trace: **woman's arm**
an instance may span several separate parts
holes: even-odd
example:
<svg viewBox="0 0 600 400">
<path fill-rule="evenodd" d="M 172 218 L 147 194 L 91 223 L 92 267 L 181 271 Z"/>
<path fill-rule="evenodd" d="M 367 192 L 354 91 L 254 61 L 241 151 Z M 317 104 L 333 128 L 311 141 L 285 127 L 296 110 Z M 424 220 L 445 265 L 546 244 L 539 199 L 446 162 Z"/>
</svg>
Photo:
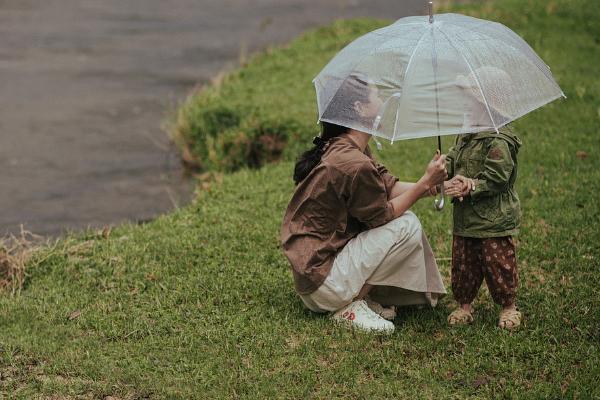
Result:
<svg viewBox="0 0 600 400">
<path fill-rule="evenodd" d="M 425 173 L 418 182 L 408 185 L 400 185 L 397 197 L 389 199 L 390 190 L 385 186 L 383 178 L 372 162 L 368 161 L 362 162 L 355 173 L 344 187 L 340 196 L 346 198 L 349 213 L 370 229 L 380 226 L 402 215 L 433 186 L 442 183 L 447 176 L 445 156 L 435 155 L 429 164 Z M 342 175 L 348 179 L 347 174 Z"/>
<path fill-rule="evenodd" d="M 401 195 L 405 192 L 413 188 L 417 183 L 411 182 L 407 182 L 397 181 L 391 190 L 389 198 L 390 200 Z M 437 192 L 434 185 L 423 193 L 420 198 L 430 196 L 434 196 Z"/>
<path fill-rule="evenodd" d="M 446 163 L 445 155 L 436 154 L 430 162 L 424 175 L 415 183 L 397 182 L 392 191 L 392 194 L 396 194 L 389 201 L 393 209 L 394 219 L 405 213 L 412 205 L 422 197 L 428 194 L 431 188 L 439 184 L 443 183 L 447 176 Z"/>
</svg>

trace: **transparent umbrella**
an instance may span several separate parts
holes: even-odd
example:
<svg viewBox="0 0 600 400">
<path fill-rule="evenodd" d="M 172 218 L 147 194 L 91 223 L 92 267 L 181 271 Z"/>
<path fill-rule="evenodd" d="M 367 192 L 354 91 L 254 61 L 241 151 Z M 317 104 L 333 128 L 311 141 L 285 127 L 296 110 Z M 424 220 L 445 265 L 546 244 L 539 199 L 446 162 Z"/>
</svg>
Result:
<svg viewBox="0 0 600 400">
<path fill-rule="evenodd" d="M 502 24 L 458 14 L 432 14 L 430 2 L 430 15 L 403 18 L 390 25 L 359 37 L 339 52 L 313 80 L 317 96 L 319 120 L 357 129 L 391 141 L 424 137 L 494 131 L 522 116 L 564 95 L 551 73 L 550 69 L 522 38 Z M 375 118 L 365 118 L 348 103 L 348 88 L 358 84 L 365 81 L 377 91 L 378 109 Z"/>
</svg>

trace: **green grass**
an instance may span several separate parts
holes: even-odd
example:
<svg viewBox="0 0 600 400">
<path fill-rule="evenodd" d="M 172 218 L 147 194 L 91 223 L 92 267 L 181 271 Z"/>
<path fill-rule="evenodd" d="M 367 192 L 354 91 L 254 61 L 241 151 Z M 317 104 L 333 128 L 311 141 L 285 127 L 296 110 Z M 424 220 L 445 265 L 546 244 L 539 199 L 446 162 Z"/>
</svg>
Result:
<svg viewBox="0 0 600 400">
<path fill-rule="evenodd" d="M 504 1 L 478 6 L 461 6 L 458 11 L 501 21 L 526 38 L 549 65 L 569 99 L 556 102 L 519 120 L 515 125 L 523 141 L 518 186 L 525 215 L 519 240 L 520 286 L 518 300 L 526 318 L 522 329 L 512 334 L 495 329 L 497 310 L 483 289 L 478 301 L 475 325 L 450 330 L 444 322 L 452 303 L 447 296 L 435 310 L 403 309 L 396 321 L 397 332 L 386 338 L 347 331 L 332 324 L 327 318 L 305 311 L 293 291 L 290 270 L 278 244 L 278 230 L 284 210 L 293 189 L 290 162 L 230 174 L 201 191 L 194 204 L 143 226 L 121 226 L 107 238 L 93 232 L 63 239 L 36 254 L 30 262 L 25 286 L 19 296 L 0 296 L 0 397 L 13 398 L 182 398 L 355 398 L 600 398 L 598 379 L 600 375 L 599 249 L 598 239 L 600 174 L 598 170 L 600 108 L 598 98 L 598 7 L 579 1 Z M 296 99 L 287 109 L 268 104 L 269 91 L 260 94 L 274 118 L 293 119 L 299 127 L 315 123 L 310 79 L 341 43 L 334 31 L 345 32 L 343 42 L 382 23 L 362 20 L 343 22 L 307 35 L 298 50 L 291 46 L 254 59 L 246 68 L 259 76 L 258 63 L 282 57 L 280 52 L 306 51 L 313 40 L 330 51 L 305 57 L 306 73 L 295 72 L 303 88 L 286 95 Z M 436 144 L 434 140 L 398 142 L 378 155 L 402 179 L 417 179 Z M 428 199 L 415 207 L 434 246 L 445 281 L 449 279 L 450 210 L 437 214 Z M 254 99 L 249 93 L 225 100 L 217 89 L 213 93 L 218 104 L 243 104 Z M 268 90 L 278 91 L 277 79 L 272 81 Z"/>
</svg>

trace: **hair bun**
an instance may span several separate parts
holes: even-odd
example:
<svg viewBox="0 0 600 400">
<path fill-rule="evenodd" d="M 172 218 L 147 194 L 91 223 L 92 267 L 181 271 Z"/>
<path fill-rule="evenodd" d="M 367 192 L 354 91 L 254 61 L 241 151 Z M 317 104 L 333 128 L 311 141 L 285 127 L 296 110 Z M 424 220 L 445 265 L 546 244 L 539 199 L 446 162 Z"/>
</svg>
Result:
<svg viewBox="0 0 600 400">
<path fill-rule="evenodd" d="M 319 136 L 315 136 L 313 140 L 313 144 L 320 148 L 324 147 L 327 143 L 328 141 L 323 139 Z"/>
</svg>

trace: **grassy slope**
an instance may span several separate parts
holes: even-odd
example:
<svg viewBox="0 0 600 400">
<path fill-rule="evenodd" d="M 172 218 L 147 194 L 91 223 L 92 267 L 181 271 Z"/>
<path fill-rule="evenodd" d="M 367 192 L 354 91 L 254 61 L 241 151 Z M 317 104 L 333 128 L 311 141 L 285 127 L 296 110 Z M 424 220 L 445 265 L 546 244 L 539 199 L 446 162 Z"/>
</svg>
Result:
<svg viewBox="0 0 600 400">
<path fill-rule="evenodd" d="M 290 45 L 255 56 L 247 66 L 228 75 L 218 84 L 191 95 L 178 111 L 170 126 L 169 133 L 180 147 L 186 147 L 185 155 L 207 169 L 220 170 L 233 170 L 247 164 L 251 158 L 247 143 L 258 142 L 261 135 L 268 135 L 288 143 L 282 155 L 284 159 L 293 160 L 317 130 L 314 90 L 311 80 L 331 57 L 348 43 L 361 34 L 385 25 L 385 22 L 366 19 L 358 19 L 350 23 L 339 22 L 327 27 L 304 34 Z"/>
<path fill-rule="evenodd" d="M 525 37 L 551 67 L 568 98 L 529 115 L 515 124 L 524 142 L 518 186 L 525 212 L 519 251 L 521 270 L 520 304 L 525 313 L 525 327 L 515 334 L 496 330 L 496 309 L 483 291 L 479 299 L 476 325 L 462 329 L 448 329 L 445 324 L 450 299 L 434 310 L 403 310 L 397 322 L 397 331 L 391 338 L 379 338 L 338 329 L 328 319 L 305 312 L 292 290 L 291 277 L 277 241 L 280 220 L 292 190 L 290 162 L 229 175 L 200 195 L 195 204 L 147 225 L 120 227 L 107 239 L 94 235 L 65 239 L 37 256 L 30 268 L 27 286 L 19 297 L 0 296 L 0 394 L 26 399 L 35 396 L 153 398 L 249 398 L 282 397 L 294 398 L 491 397 L 598 397 L 600 319 L 597 295 L 600 250 L 597 242 L 599 217 L 598 124 L 600 117 L 596 71 L 599 60 L 597 27 L 584 22 L 580 2 L 552 1 L 498 1 L 492 7 L 468 6 L 461 11 L 500 20 Z M 380 156 L 403 179 L 417 178 L 435 143 L 426 140 L 400 142 Z M 428 200 L 415 208 L 432 240 L 446 281 L 448 277 L 449 212 L 435 215 Z M 356 34 L 380 23 L 364 21 L 337 24 L 337 28 Z M 598 20 L 599 12 L 588 7 L 588 21 Z M 71 321 L 66 317 L 77 309 L 82 314 Z M 589 153 L 587 159 L 576 158 L 577 150 Z M 313 116 L 296 110 L 303 119 Z"/>
</svg>

